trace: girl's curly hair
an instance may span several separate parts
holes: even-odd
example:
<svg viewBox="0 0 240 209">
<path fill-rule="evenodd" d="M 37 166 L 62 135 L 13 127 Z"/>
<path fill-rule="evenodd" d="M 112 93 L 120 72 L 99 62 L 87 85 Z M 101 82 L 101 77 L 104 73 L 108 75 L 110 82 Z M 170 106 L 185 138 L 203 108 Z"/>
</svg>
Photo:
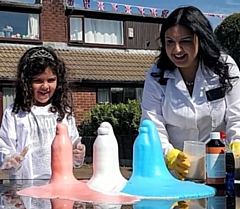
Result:
<svg viewBox="0 0 240 209">
<path fill-rule="evenodd" d="M 59 58 L 51 47 L 34 47 L 27 50 L 20 59 L 17 68 L 16 94 L 15 98 L 12 112 L 17 114 L 21 108 L 22 111 L 30 112 L 33 105 L 35 101 L 32 86 L 32 81 L 33 77 L 40 74 L 44 72 L 47 67 L 51 68 L 53 74 L 57 76 L 57 84 L 56 89 L 52 97 L 49 102 L 52 104 L 50 111 L 54 113 L 58 112 L 58 116 L 57 120 L 58 122 L 62 121 L 65 116 L 70 117 L 73 113 L 73 106 L 72 95 L 70 90 L 68 84 L 66 76 L 66 67 L 64 62 Z"/>
</svg>

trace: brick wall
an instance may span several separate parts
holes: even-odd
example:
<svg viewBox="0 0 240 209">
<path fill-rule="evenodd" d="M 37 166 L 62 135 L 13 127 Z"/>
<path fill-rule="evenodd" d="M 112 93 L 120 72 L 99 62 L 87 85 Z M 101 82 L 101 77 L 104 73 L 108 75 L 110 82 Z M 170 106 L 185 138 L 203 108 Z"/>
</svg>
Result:
<svg viewBox="0 0 240 209">
<path fill-rule="evenodd" d="M 66 23 L 67 19 L 65 16 L 65 12 L 63 2 L 62 0 L 43 0 L 42 5 L 43 3 L 42 13 L 40 17 L 41 23 L 41 37 L 43 42 L 65 42 L 66 40 L 66 31 L 67 25 Z"/>
<path fill-rule="evenodd" d="M 86 116 L 89 111 L 96 103 L 96 92 L 95 88 L 89 88 L 77 87 L 73 87 L 72 89 L 74 108 L 74 112 L 76 120 L 76 126 L 78 126 L 83 119 L 87 117 Z"/>
</svg>

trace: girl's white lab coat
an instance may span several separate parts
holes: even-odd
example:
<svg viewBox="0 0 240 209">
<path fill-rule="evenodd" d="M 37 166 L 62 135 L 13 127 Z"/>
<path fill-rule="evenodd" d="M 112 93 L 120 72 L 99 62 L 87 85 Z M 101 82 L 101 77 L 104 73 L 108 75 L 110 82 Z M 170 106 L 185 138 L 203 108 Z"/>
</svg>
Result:
<svg viewBox="0 0 240 209">
<path fill-rule="evenodd" d="M 3 116 L 2 123 L 0 131 L 0 150 L 7 150 L 11 153 L 21 153 L 25 146 L 29 146 L 29 149 L 22 163 L 21 168 L 17 172 L 10 175 L 10 179 L 50 179 L 51 175 L 51 145 L 56 133 L 57 120 L 58 114 L 49 111 L 51 104 L 43 107 L 37 106 L 33 106 L 30 113 L 24 112 L 20 110 L 17 115 L 12 112 L 13 105 L 10 105 L 5 111 Z M 68 129 L 68 133 L 72 143 L 80 143 L 81 138 L 79 136 L 77 129 L 75 125 L 75 120 L 73 116 L 69 120 L 65 117 L 62 122 L 62 123 L 67 125 Z M 5 156 L 4 152 L 0 154 L 1 164 Z"/>
<path fill-rule="evenodd" d="M 238 140 L 240 139 L 240 72 L 234 60 L 229 56 L 224 55 L 224 58 L 229 65 L 229 72 L 231 76 L 238 76 L 239 78 L 232 81 L 233 87 L 232 91 L 223 98 L 212 101 L 208 101 L 206 95 L 206 91 L 216 88 L 220 86 L 218 76 L 211 71 L 206 71 L 200 64 L 196 74 L 192 96 L 191 97 L 178 69 L 174 70 L 173 72 L 165 71 L 164 78 L 168 78 L 167 85 L 160 85 L 158 81 L 160 79 L 150 76 L 152 72 L 160 73 L 155 64 L 147 73 L 143 91 L 142 108 L 142 116 L 141 120 L 147 119 L 151 119 L 156 125 L 162 145 L 164 155 L 166 155 L 170 149 L 175 148 L 183 150 L 183 142 L 186 140 L 195 140 L 204 141 L 208 140 L 210 131 L 225 131 L 229 141 Z"/>
</svg>

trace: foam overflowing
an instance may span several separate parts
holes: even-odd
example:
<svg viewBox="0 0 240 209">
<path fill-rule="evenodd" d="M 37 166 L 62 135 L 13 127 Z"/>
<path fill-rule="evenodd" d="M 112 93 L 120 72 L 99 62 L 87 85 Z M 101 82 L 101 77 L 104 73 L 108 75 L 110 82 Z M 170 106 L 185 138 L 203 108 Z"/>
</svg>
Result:
<svg viewBox="0 0 240 209">
<path fill-rule="evenodd" d="M 67 126 L 63 124 L 58 124 L 56 131 L 56 136 L 52 144 L 52 163 L 51 161 L 52 174 L 51 178 L 48 184 L 40 186 L 32 186 L 21 190 L 17 192 L 18 195 L 27 196 L 38 198 L 45 198 L 50 199 L 57 198 L 78 201 L 94 203 L 120 204 L 131 204 L 140 199 L 139 198 L 130 196 L 125 194 L 121 194 L 111 195 L 102 193 L 89 188 L 85 181 L 80 181 L 75 178 L 73 174 L 73 162 L 72 149 L 73 149 L 67 130 Z"/>
<path fill-rule="evenodd" d="M 177 200 L 196 199 L 215 196 L 215 189 L 205 185 L 187 181 L 181 181 L 173 177 L 168 170 L 165 164 L 162 148 L 156 127 L 152 121 L 148 120 L 143 120 L 139 129 L 139 134 L 134 142 L 133 153 L 133 171 L 129 180 L 125 179 L 120 172 L 118 152 L 118 144 L 110 123 L 103 122 L 98 129 L 98 135 L 94 143 L 93 152 L 93 174 L 89 181 L 79 181 L 74 177 L 72 169 L 73 164 L 72 149 L 72 145 L 67 132 L 67 127 L 61 123 L 57 127 L 56 136 L 52 144 L 52 163 L 51 161 L 52 175 L 48 184 L 40 186 L 34 186 L 23 189 L 17 192 L 20 195 L 41 198 L 46 198 L 50 199 L 57 198 L 85 202 L 95 203 L 106 208 L 112 204 L 120 208 L 121 204 L 134 204 L 134 208 L 154 208 L 161 206 L 161 208 L 168 208 Z"/>
<path fill-rule="evenodd" d="M 139 134 L 134 143 L 133 152 L 133 172 L 129 180 L 126 185 L 121 192 L 137 196 L 141 196 L 141 198 L 174 199 L 195 199 L 207 197 L 215 195 L 215 189 L 206 185 L 187 181 L 181 181 L 173 177 L 167 168 L 164 160 L 161 143 L 158 135 L 156 127 L 152 121 L 148 120 L 143 120 L 139 129 Z M 175 189 L 180 188 L 182 189 Z"/>
</svg>

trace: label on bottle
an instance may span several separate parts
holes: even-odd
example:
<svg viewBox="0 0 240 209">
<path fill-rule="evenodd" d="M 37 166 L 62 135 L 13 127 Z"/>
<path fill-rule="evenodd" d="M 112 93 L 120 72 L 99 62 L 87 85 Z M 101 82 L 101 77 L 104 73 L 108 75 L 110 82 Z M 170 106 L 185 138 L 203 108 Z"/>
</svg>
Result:
<svg viewBox="0 0 240 209">
<path fill-rule="evenodd" d="M 220 184 L 225 183 L 226 172 L 225 165 L 225 151 L 223 147 L 207 147 L 206 150 L 206 183 L 209 184 Z"/>
</svg>

